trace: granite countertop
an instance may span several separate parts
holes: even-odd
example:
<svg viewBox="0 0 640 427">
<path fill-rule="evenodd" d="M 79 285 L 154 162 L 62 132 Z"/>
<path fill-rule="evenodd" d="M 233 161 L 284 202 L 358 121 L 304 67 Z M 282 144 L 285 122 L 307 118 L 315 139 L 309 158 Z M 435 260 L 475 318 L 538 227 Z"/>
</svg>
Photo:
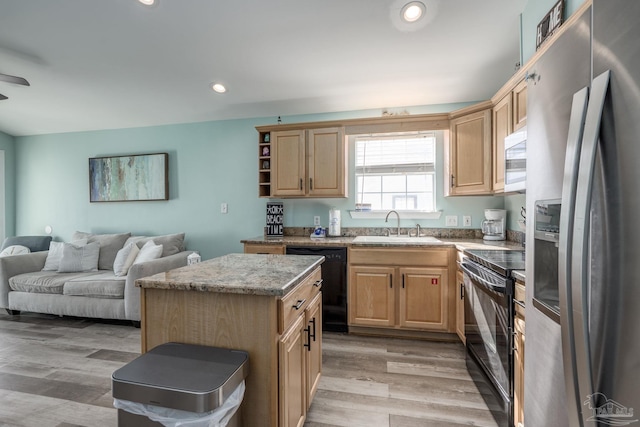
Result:
<svg viewBox="0 0 640 427">
<path fill-rule="evenodd" d="M 516 280 L 526 283 L 526 279 L 525 270 L 513 270 L 512 273 L 512 277 Z"/>
<path fill-rule="evenodd" d="M 294 255 L 231 254 L 183 267 L 137 280 L 136 286 L 144 288 L 182 290 L 272 296 L 282 297 L 302 281 L 314 270 L 324 262 L 324 257 L 320 256 Z"/>
<path fill-rule="evenodd" d="M 487 241 L 479 239 L 438 238 L 439 243 L 425 242 L 420 241 L 403 243 L 354 242 L 354 237 L 328 237 L 321 239 L 312 239 L 308 237 L 298 236 L 285 236 L 280 239 L 267 239 L 263 237 L 258 237 L 241 240 L 241 243 L 272 245 L 307 246 L 377 247 L 401 248 L 406 247 L 455 247 L 459 250 L 470 249 L 513 250 L 523 250 L 522 244 L 516 242 L 506 241 Z"/>
</svg>

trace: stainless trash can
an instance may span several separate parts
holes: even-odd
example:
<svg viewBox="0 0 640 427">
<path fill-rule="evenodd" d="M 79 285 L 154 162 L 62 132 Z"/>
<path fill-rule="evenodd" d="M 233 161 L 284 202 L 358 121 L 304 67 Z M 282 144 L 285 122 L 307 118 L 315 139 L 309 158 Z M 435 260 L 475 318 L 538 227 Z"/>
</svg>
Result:
<svg viewBox="0 0 640 427">
<path fill-rule="evenodd" d="M 158 346 L 112 373 L 112 392 L 114 399 L 158 407 L 174 409 L 207 415 L 224 404 L 227 399 L 245 379 L 248 373 L 248 353 L 243 351 L 196 345 L 176 343 L 167 343 Z M 132 413 L 118 408 L 118 427 L 134 427 L 161 426 L 159 422 L 153 421 L 146 416 Z M 241 425 L 239 408 L 227 425 L 233 427 Z"/>
</svg>

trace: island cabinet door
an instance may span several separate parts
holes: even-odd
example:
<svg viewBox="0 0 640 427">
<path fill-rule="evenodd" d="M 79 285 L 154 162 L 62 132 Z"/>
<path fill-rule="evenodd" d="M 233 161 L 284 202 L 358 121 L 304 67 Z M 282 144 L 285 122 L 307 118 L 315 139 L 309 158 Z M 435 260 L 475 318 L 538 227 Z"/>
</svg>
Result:
<svg viewBox="0 0 640 427">
<path fill-rule="evenodd" d="M 394 276 L 395 268 L 391 267 L 351 266 L 349 276 L 349 323 L 353 325 L 388 327 L 395 325 L 395 303 Z"/>
<path fill-rule="evenodd" d="M 307 388 L 306 383 L 307 374 L 306 365 L 307 350 L 306 345 L 307 335 L 305 323 L 305 316 L 301 315 L 282 336 L 279 342 L 279 411 L 280 427 L 302 427 L 305 421 L 307 404 L 306 403 Z"/>
<path fill-rule="evenodd" d="M 318 293 L 308 307 L 305 312 L 308 345 L 306 354 L 307 370 L 307 410 L 310 406 L 313 398 L 317 390 L 321 376 L 322 362 L 322 294 Z"/>
<path fill-rule="evenodd" d="M 447 291 L 448 279 L 447 268 L 399 268 L 400 278 L 400 326 L 403 327 L 430 330 L 447 330 L 448 324 L 448 304 Z"/>
</svg>

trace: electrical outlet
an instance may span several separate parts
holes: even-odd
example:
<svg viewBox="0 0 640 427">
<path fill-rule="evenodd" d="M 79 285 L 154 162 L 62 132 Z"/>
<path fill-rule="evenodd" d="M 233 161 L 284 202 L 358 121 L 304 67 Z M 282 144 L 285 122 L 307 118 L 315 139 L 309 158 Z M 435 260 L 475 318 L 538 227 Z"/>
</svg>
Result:
<svg viewBox="0 0 640 427">
<path fill-rule="evenodd" d="M 314 226 L 318 226 L 322 225 L 320 223 L 320 216 L 314 216 Z"/>
<path fill-rule="evenodd" d="M 458 217 L 456 216 L 446 216 L 446 226 L 457 226 L 458 224 Z"/>
<path fill-rule="evenodd" d="M 471 217 L 470 215 L 464 215 L 463 218 L 463 226 L 466 227 L 471 227 L 472 224 Z"/>
<path fill-rule="evenodd" d="M 227 214 L 228 212 L 228 204 L 226 203 L 221 203 L 220 212 L 223 214 Z"/>
</svg>

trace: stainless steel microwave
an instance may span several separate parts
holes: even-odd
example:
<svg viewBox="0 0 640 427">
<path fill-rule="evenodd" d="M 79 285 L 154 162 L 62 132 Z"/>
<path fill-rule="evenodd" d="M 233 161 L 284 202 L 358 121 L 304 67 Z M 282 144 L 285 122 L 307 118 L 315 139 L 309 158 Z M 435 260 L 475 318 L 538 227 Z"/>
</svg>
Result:
<svg viewBox="0 0 640 427">
<path fill-rule="evenodd" d="M 524 127 L 509 135 L 505 139 L 505 147 L 504 190 L 506 192 L 525 192 L 526 186 L 526 151 L 527 129 Z"/>
</svg>

